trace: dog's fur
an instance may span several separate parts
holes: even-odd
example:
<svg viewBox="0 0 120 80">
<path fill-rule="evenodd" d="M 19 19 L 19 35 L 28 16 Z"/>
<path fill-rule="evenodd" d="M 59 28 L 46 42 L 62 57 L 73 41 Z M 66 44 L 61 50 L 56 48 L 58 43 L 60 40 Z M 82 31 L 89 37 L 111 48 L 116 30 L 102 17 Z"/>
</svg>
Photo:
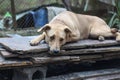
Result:
<svg viewBox="0 0 120 80">
<path fill-rule="evenodd" d="M 45 39 L 45 41 L 49 44 L 50 48 L 50 51 L 57 53 L 60 51 L 60 47 L 66 43 L 67 42 L 77 41 L 83 39 L 87 39 L 88 37 L 97 38 L 100 40 L 104 40 L 104 37 L 116 37 L 116 40 L 119 41 L 120 41 L 120 33 L 115 29 L 110 29 L 110 28 L 105 22 L 105 21 L 100 18 L 99 18 L 95 16 L 86 15 L 78 14 L 73 13 L 73 12 L 72 12 L 67 11 L 63 12 L 58 15 L 54 18 L 53 19 L 53 20 L 44 26 L 40 29 L 39 28 L 38 32 L 44 32 L 36 38 L 32 40 L 31 40 L 30 44 L 33 45 L 37 45 L 40 41 Z"/>
</svg>

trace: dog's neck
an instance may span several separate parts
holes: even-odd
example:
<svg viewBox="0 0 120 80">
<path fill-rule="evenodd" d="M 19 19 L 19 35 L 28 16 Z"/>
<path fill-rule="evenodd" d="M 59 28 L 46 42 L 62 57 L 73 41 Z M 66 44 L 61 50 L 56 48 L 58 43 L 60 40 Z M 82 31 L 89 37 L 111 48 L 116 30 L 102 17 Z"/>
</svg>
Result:
<svg viewBox="0 0 120 80">
<path fill-rule="evenodd" d="M 68 26 L 64 21 L 59 19 L 55 19 L 55 23 L 59 23 L 64 25 L 67 26 Z"/>
</svg>

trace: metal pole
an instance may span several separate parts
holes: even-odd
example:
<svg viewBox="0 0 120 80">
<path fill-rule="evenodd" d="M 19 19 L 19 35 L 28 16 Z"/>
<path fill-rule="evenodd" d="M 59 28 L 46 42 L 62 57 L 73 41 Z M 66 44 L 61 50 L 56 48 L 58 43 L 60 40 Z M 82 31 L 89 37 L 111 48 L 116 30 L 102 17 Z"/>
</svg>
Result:
<svg viewBox="0 0 120 80">
<path fill-rule="evenodd" d="M 13 26 L 14 30 L 16 31 L 17 26 L 16 17 L 15 5 L 14 0 L 11 0 L 11 10 L 12 14 Z"/>
</svg>

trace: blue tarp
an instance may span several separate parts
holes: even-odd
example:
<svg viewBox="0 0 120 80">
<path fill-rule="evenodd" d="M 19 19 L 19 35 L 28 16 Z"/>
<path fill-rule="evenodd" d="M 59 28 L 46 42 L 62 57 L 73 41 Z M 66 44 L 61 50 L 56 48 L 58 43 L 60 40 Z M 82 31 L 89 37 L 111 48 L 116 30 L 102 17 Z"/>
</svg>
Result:
<svg viewBox="0 0 120 80">
<path fill-rule="evenodd" d="M 42 8 L 34 12 L 33 16 L 34 20 L 35 27 L 37 28 L 41 26 L 44 26 L 47 22 L 48 24 L 48 12 L 46 8 Z"/>
<path fill-rule="evenodd" d="M 33 27 L 34 25 L 35 28 L 39 28 L 43 26 L 47 23 L 48 23 L 48 12 L 46 8 L 41 8 L 35 11 L 31 11 L 29 12 L 21 18 L 17 20 L 18 26 L 20 28 Z"/>
</svg>

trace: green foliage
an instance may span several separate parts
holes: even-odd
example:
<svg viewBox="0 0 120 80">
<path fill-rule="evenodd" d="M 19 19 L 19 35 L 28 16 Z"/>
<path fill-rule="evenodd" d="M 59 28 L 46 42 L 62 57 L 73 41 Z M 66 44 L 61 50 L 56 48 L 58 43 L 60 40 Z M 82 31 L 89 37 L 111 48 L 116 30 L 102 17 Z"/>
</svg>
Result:
<svg viewBox="0 0 120 80">
<path fill-rule="evenodd" d="M 115 0 L 115 4 L 116 10 L 115 12 L 109 12 L 113 15 L 112 16 L 108 24 L 110 27 L 114 27 L 120 29 L 120 0 Z"/>
</svg>

